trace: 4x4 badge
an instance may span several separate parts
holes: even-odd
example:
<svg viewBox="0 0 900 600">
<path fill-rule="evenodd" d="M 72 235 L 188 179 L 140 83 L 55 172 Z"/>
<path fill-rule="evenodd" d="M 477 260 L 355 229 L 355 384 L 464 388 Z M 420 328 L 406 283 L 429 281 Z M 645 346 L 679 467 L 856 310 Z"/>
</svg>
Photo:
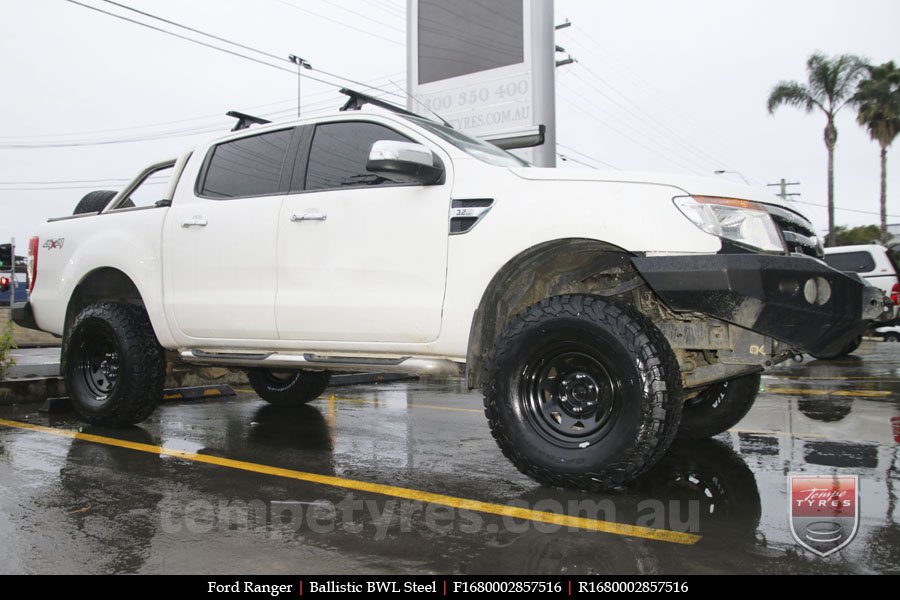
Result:
<svg viewBox="0 0 900 600">
<path fill-rule="evenodd" d="M 788 482 L 789 513 L 792 535 L 799 544 L 818 555 L 824 557 L 836 552 L 850 543 L 857 533 L 859 518 L 858 479 L 856 475 L 789 475 Z"/>
<path fill-rule="evenodd" d="M 46 239 L 43 245 L 43 248 L 48 250 L 57 249 L 61 249 L 64 244 L 65 238 L 59 238 L 55 239 Z"/>
</svg>

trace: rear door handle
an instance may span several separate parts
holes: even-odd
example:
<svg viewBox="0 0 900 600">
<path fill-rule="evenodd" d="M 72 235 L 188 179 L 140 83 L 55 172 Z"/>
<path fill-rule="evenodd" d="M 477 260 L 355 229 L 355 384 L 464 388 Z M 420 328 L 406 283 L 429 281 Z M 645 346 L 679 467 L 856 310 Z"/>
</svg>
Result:
<svg viewBox="0 0 900 600">
<path fill-rule="evenodd" d="M 327 218 L 327 214 L 323 213 L 315 212 L 310 212 L 300 215 L 294 214 L 290 217 L 292 222 L 309 221 L 325 221 Z"/>
<path fill-rule="evenodd" d="M 200 218 L 194 218 L 183 221 L 181 225 L 183 228 L 196 227 L 205 227 L 208 223 L 206 219 Z"/>
</svg>

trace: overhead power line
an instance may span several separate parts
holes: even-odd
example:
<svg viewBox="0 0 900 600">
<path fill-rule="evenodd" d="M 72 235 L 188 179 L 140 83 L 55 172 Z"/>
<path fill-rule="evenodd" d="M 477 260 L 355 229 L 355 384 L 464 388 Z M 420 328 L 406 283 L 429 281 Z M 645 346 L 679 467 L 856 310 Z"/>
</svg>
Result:
<svg viewBox="0 0 900 600">
<path fill-rule="evenodd" d="M 202 36 L 271 58 L 280 62 L 292 62 L 286 57 L 262 50 L 204 31 L 129 6 L 112 0 L 100 0 L 107 3 L 135 13 Z M 313 70 L 321 74 L 392 95 L 397 95 L 392 92 L 379 88 L 340 75 L 317 68 Z M 338 84 L 323 81 L 304 75 L 304 77 L 334 86 Z"/>
<path fill-rule="evenodd" d="M 595 166 L 579 160 L 570 156 L 557 152 L 557 156 L 564 162 L 572 162 L 593 169 L 597 168 Z"/>
<path fill-rule="evenodd" d="M 380 20 L 375 19 L 369 15 L 364 15 L 341 5 L 340 3 L 334 2 L 327 0 L 321 0 L 325 3 L 333 7 L 366 20 L 373 23 L 400 33 L 405 36 L 406 35 L 406 31 Z"/>
<path fill-rule="evenodd" d="M 189 42 L 193 43 L 262 65 L 288 73 L 296 77 L 295 69 L 281 66 L 219 46 L 212 44 L 131 18 L 74 0 L 66 0 L 67 2 L 134 24 Z M 101 0 L 123 8 L 209 38 L 260 54 L 290 64 L 289 60 L 261 50 L 186 26 L 109 0 Z M 347 82 L 368 87 L 390 95 L 397 95 L 392 92 L 377 88 L 317 68 L 315 72 Z M 305 73 L 304 78 L 334 87 L 341 87 L 344 85 L 329 81 Z"/>
<path fill-rule="evenodd" d="M 647 134 L 634 129 L 635 132 L 640 134 L 657 145 L 680 158 L 678 159 L 689 163 L 702 172 L 707 171 L 709 165 L 685 153 L 681 144 L 671 141 L 665 136 L 657 137 L 660 133 L 657 127 L 653 126 L 650 122 L 642 118 L 619 102 L 586 80 L 577 71 L 572 71 L 570 75 L 592 90 L 602 95 L 624 110 L 634 118 L 648 126 L 653 135 Z"/>
<path fill-rule="evenodd" d="M 127 182 L 128 178 L 105 178 L 101 179 L 72 180 L 38 181 L 0 181 L 0 186 L 11 185 L 37 185 L 60 184 L 71 184 L 96 183 Z"/>
<path fill-rule="evenodd" d="M 880 216 L 880 212 L 876 211 L 870 211 L 859 209 L 855 209 L 843 208 L 835 206 L 835 211 L 840 211 L 861 214 Z M 814 203 L 805 201 L 793 200 L 792 203 L 813 206 L 821 208 L 829 208 L 824 204 Z M 888 217 L 900 219 L 900 215 L 888 214 Z"/>
<path fill-rule="evenodd" d="M 96 7 L 74 0 L 66 0 L 67 2 L 125 21 L 174 37 L 212 49 L 220 51 L 258 64 L 289 73 L 295 76 L 294 70 L 276 65 L 236 52 L 192 38 L 143 22 Z M 333 83 L 317 80 L 330 85 L 334 85 Z"/>
<path fill-rule="evenodd" d="M 627 130 L 628 126 L 623 123 L 614 115 L 594 104 L 589 104 L 587 110 L 580 102 L 582 97 L 573 90 L 572 97 L 560 95 L 560 98 L 602 125 L 625 139 L 670 163 L 678 166 L 679 168 L 697 175 L 703 174 L 695 168 L 668 155 L 678 153 L 674 153 L 663 147 L 665 154 L 633 137 L 628 133 L 597 116 L 597 112 L 603 113 L 620 123 Z M 657 141 L 639 131 L 631 131 L 657 145 Z M 559 83 L 564 88 L 573 89 L 560 79 Z"/>
<path fill-rule="evenodd" d="M 405 17 L 405 9 L 392 4 L 389 0 L 369 0 L 369 3 L 374 5 L 380 9 L 395 16 L 401 17 Z"/>
<path fill-rule="evenodd" d="M 404 42 L 392 39 L 362 28 L 357 27 L 318 13 L 307 8 L 302 8 L 291 3 L 285 0 L 273 0 L 276 2 L 295 10 L 309 14 L 341 26 L 370 36 L 375 37 L 396 45 L 404 45 Z"/>
<path fill-rule="evenodd" d="M 570 153 L 578 155 L 585 159 L 605 166 L 617 170 L 621 170 L 617 167 L 609 163 L 586 154 L 567 145 L 558 142 L 557 146 L 566 150 Z"/>
<path fill-rule="evenodd" d="M 204 122 L 205 124 L 197 127 L 212 127 L 214 123 L 205 123 L 211 121 L 216 121 L 215 126 L 220 127 L 224 117 L 222 113 L 216 113 L 182 119 L 127 127 L 99 129 L 98 130 L 60 133 L 34 134 L 22 136 L 0 136 L 0 147 L 8 143 L 24 143 L 33 140 L 37 147 L 37 142 L 42 141 L 47 143 L 76 141 L 81 142 L 92 142 L 88 136 L 156 128 L 176 124 L 198 122 Z M 284 116 L 294 112 L 297 98 L 283 100 L 250 106 L 241 109 L 247 111 L 280 105 L 290 105 L 290 108 L 273 111 L 262 112 L 261 116 L 268 117 Z M 306 98 L 318 97 L 328 95 L 332 95 L 330 99 L 313 102 L 307 104 L 310 108 L 320 106 L 334 106 L 334 94 L 332 90 L 309 93 Z M 390 78 L 396 76 L 401 73 L 390 73 L 392 74 L 370 80 L 366 83 L 385 82 L 390 83 Z M 148 131 L 139 135 L 154 135 L 158 132 Z M 128 141 L 143 141 L 142 138 Z M 177 135 L 166 135 L 166 137 L 177 137 Z"/>
<path fill-rule="evenodd" d="M 636 88 L 642 88 L 658 98 L 654 106 L 664 107 L 673 116 L 685 122 L 692 134 L 702 133 L 711 144 L 705 143 L 704 149 L 712 153 L 733 156 L 734 148 L 722 138 L 721 131 L 714 130 L 705 122 L 695 117 L 688 111 L 677 104 L 669 93 L 649 81 L 625 61 L 603 46 L 592 35 L 576 24 L 563 34 L 575 41 L 579 54 L 588 54 L 607 67 L 616 71 L 628 82 Z M 715 163 L 745 164 L 745 161 L 723 160 L 719 157 Z M 588 45 L 599 52 L 589 50 Z"/>
</svg>

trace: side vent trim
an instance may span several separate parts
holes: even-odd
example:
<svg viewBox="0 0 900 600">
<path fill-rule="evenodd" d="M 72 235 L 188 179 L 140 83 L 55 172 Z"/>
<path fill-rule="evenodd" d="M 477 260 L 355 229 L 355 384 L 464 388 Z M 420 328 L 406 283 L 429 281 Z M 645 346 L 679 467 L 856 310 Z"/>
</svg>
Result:
<svg viewBox="0 0 900 600">
<path fill-rule="evenodd" d="M 450 235 L 460 235 L 471 231 L 484 216 L 490 211 L 494 203 L 494 199 L 453 199 L 451 204 L 450 215 L 450 227 L 449 231 Z"/>
</svg>

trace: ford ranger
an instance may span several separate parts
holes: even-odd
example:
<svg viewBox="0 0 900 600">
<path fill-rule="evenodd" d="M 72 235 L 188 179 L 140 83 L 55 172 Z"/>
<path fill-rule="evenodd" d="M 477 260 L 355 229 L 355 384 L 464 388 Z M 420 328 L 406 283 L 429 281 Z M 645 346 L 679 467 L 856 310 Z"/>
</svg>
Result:
<svg viewBox="0 0 900 600">
<path fill-rule="evenodd" d="M 583 489 L 607 489 L 630 481 L 656 463 L 676 436 L 706 437 L 728 430 L 746 414 L 757 394 L 761 370 L 802 353 L 828 354 L 849 344 L 881 311 L 881 294 L 855 276 L 829 268 L 809 220 L 764 191 L 715 179 L 609 171 L 535 168 L 498 147 L 407 111 L 367 107 L 326 116 L 241 129 L 146 169 L 122 191 L 94 191 L 79 202 L 75 215 L 45 222 L 29 244 L 29 301 L 13 311 L 16 322 L 63 336 L 62 371 L 74 406 L 85 422 L 122 427 L 147 419 L 162 396 L 167 350 L 189 364 L 245 369 L 258 396 L 271 403 L 306 403 L 323 393 L 332 372 L 368 370 L 466 378 L 470 388 L 482 388 L 486 418 L 502 453 L 520 470 L 543 484 Z"/>
</svg>

